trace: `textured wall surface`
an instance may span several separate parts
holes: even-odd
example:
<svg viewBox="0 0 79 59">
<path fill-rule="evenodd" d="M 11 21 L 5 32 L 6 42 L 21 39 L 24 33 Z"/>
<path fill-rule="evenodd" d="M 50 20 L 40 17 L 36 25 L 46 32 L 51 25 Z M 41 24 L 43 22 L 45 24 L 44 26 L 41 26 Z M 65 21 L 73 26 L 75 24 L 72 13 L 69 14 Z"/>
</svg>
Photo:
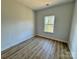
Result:
<svg viewBox="0 0 79 59">
<path fill-rule="evenodd" d="M 56 40 L 67 41 L 68 41 L 69 36 L 68 38 L 69 34 L 70 26 L 72 19 L 71 20 L 74 6 L 74 3 L 66 3 L 68 4 L 64 4 L 56 6 L 46 9 L 40 10 L 36 12 L 36 34 L 40 35 L 51 38 L 53 38 L 53 37 L 58 39 Z M 44 16 L 46 16 L 47 15 L 55 15 L 56 17 L 55 22 L 55 26 L 54 33 L 50 34 L 52 33 L 45 33 L 44 31 L 44 27 L 43 29 L 44 25 Z"/>
<path fill-rule="evenodd" d="M 73 57 L 73 59 L 77 59 L 77 6 L 75 2 L 75 7 L 72 20 L 72 25 L 71 30 L 69 44 L 68 42 L 70 50 Z"/>
<path fill-rule="evenodd" d="M 1 19 L 2 17 L 1 21 L 2 25 L 1 23 L 1 29 L 2 27 L 1 31 L 2 29 L 1 34 L 1 38 L 2 36 L 1 41 L 1 50 L 4 50 L 8 48 L 21 42 L 25 40 L 26 40 L 34 35 L 34 14 L 33 10 L 27 7 L 26 6 L 19 3 L 14 0 L 2 0 L 1 2 L 2 6 L 1 4 L 2 9 L 1 7 L 2 11 L 1 10 L 2 14 L 1 12 Z"/>
</svg>

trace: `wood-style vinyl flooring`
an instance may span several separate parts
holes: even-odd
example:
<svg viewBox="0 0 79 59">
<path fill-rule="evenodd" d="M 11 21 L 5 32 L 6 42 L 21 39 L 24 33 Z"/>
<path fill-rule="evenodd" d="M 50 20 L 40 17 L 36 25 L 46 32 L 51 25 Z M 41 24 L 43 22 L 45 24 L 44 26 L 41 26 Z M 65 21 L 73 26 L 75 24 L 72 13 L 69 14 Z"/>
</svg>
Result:
<svg viewBox="0 0 79 59">
<path fill-rule="evenodd" d="M 44 38 L 40 37 L 35 37 L 33 38 L 28 40 L 23 43 L 16 46 L 12 48 L 11 48 L 0 56 L 2 57 L 0 58 L 5 59 L 72 59 L 70 52 L 66 43 L 59 42 L 57 41 Z"/>
</svg>

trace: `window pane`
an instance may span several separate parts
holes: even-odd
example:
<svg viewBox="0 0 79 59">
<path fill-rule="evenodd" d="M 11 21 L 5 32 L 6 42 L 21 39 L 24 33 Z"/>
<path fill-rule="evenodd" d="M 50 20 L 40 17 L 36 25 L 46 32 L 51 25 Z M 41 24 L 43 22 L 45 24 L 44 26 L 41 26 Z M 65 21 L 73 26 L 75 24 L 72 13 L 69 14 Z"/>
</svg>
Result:
<svg viewBox="0 0 79 59">
<path fill-rule="evenodd" d="M 54 22 L 55 16 L 46 16 L 45 19 L 45 24 L 54 24 Z"/>
<path fill-rule="evenodd" d="M 49 23 L 47 24 L 54 24 L 54 20 L 55 16 L 49 16 Z"/>
<path fill-rule="evenodd" d="M 44 32 L 48 32 L 53 33 L 54 31 L 54 24 L 55 16 L 45 16 L 44 23 Z"/>
<path fill-rule="evenodd" d="M 50 32 L 53 33 L 54 25 L 45 25 L 44 31 L 46 32 Z"/>
<path fill-rule="evenodd" d="M 45 17 L 45 24 L 48 24 L 48 17 Z"/>
</svg>

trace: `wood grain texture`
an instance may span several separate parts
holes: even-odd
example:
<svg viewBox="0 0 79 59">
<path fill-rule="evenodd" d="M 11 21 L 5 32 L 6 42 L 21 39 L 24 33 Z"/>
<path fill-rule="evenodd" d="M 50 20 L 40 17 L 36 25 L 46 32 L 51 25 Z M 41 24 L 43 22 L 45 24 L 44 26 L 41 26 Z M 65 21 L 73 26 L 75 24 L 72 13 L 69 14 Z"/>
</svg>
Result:
<svg viewBox="0 0 79 59">
<path fill-rule="evenodd" d="M 60 41 L 50 40 L 45 38 L 39 37 L 35 37 L 32 39 L 28 39 L 30 40 L 26 41 L 23 43 L 10 49 L 1 55 L 1 58 L 4 59 L 72 59 L 70 52 L 66 43 L 58 42 Z"/>
</svg>

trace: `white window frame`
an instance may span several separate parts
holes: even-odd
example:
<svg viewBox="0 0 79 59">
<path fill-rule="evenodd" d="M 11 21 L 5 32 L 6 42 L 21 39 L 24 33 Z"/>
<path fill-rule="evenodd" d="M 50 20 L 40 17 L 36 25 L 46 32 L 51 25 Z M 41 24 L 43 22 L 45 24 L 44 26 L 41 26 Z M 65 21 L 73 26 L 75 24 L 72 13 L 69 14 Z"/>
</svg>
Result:
<svg viewBox="0 0 79 59">
<path fill-rule="evenodd" d="M 44 27 L 43 31 L 46 33 L 54 33 L 55 25 L 55 15 L 48 15 L 44 16 L 44 22 L 43 22 L 44 24 L 43 29 Z M 49 17 L 50 16 L 54 16 L 54 24 L 46 24 L 49 25 L 53 25 L 53 32 L 46 32 L 45 29 L 45 24 L 46 26 L 45 21 L 45 17 Z"/>
</svg>

